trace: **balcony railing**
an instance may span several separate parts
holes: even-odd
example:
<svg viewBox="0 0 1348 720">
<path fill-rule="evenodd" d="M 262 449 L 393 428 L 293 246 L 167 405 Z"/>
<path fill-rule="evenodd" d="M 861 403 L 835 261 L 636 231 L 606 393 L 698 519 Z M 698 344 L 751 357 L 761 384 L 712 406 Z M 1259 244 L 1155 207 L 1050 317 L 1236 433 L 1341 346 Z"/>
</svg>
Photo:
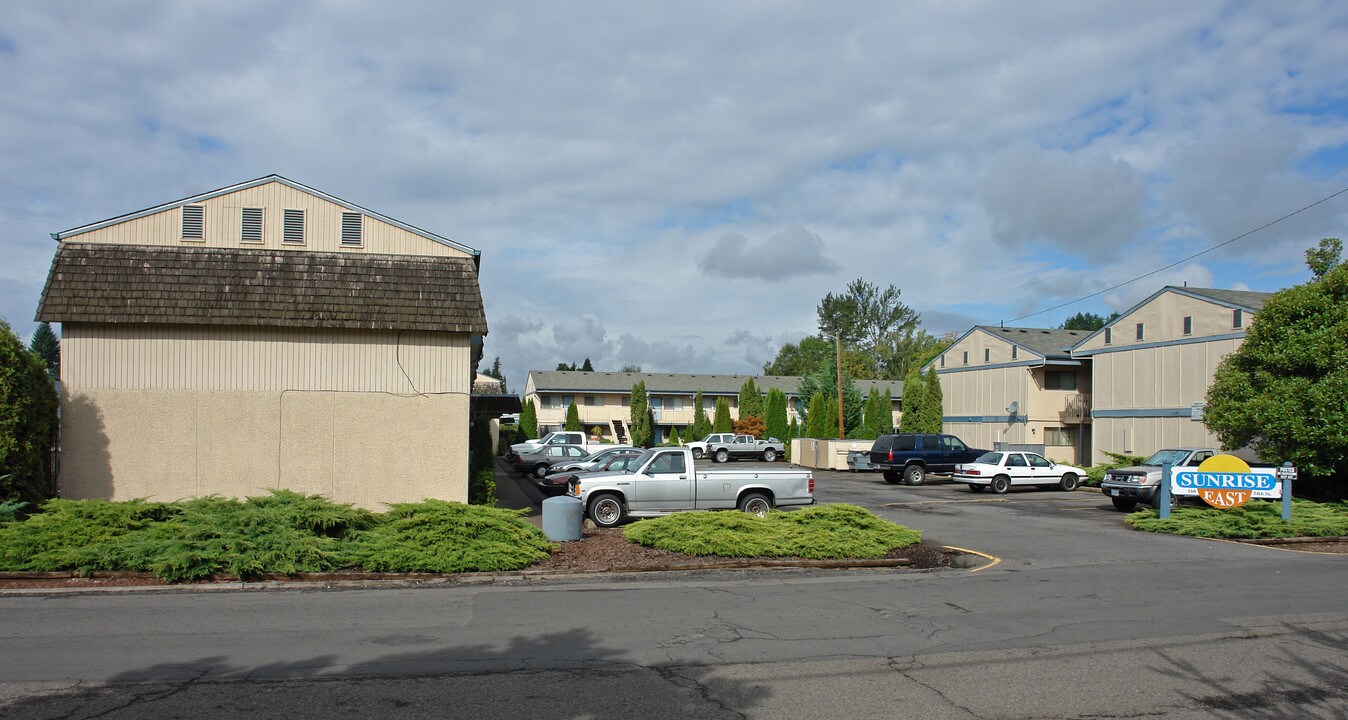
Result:
<svg viewBox="0 0 1348 720">
<path fill-rule="evenodd" d="M 1060 418 L 1063 423 L 1086 424 L 1091 423 L 1091 396 L 1087 394 L 1075 394 L 1064 399 L 1064 406 L 1060 413 Z"/>
</svg>

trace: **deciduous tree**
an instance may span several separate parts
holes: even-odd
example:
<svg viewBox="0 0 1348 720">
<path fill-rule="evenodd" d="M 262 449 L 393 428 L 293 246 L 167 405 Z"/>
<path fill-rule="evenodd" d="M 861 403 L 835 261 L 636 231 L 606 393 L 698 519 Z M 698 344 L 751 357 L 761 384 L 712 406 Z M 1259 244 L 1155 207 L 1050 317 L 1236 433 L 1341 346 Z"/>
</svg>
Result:
<svg viewBox="0 0 1348 720">
<path fill-rule="evenodd" d="M 1348 266 L 1341 263 L 1341 245 L 1328 238 L 1307 253 L 1307 263 L 1315 277 L 1310 282 L 1281 291 L 1268 298 L 1255 316 L 1242 345 L 1220 362 L 1206 397 L 1203 422 L 1229 449 L 1252 446 L 1265 462 L 1280 463 L 1288 460 L 1309 475 L 1335 479 L 1340 493 L 1348 478 Z"/>
</svg>

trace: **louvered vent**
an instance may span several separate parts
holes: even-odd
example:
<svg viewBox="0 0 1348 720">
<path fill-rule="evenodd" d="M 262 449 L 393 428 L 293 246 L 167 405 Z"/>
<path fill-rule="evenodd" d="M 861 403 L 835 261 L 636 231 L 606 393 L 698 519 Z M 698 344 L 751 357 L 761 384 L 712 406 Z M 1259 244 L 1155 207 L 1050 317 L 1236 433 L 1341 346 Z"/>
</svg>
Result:
<svg viewBox="0 0 1348 720">
<path fill-rule="evenodd" d="M 363 241 L 362 238 L 362 215 L 359 213 L 351 213 L 347 212 L 342 214 L 341 244 L 344 246 L 361 246 Z"/>
<path fill-rule="evenodd" d="M 187 205 L 183 206 L 182 221 L 182 237 L 185 239 L 204 239 L 204 206 L 198 205 Z"/>
<path fill-rule="evenodd" d="M 287 243 L 303 243 L 305 240 L 305 210 L 299 210 L 285 209 L 283 216 L 283 241 Z"/>
<path fill-rule="evenodd" d="M 245 242 L 258 243 L 263 242 L 263 208 L 242 208 L 242 221 L 241 240 Z"/>
</svg>

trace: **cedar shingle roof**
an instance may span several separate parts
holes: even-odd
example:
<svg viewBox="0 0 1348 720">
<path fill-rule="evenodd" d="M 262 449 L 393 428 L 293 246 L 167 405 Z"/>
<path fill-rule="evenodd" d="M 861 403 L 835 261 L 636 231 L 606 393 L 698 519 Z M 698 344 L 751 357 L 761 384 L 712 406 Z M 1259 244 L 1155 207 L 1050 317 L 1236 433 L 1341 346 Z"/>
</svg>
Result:
<svg viewBox="0 0 1348 720">
<path fill-rule="evenodd" d="M 62 242 L 57 250 L 38 309 L 38 321 L 267 326 L 455 332 L 485 335 L 487 326 L 475 267 L 471 258 L 334 253 L 260 249 L 149 246 L 117 244 Z"/>
</svg>

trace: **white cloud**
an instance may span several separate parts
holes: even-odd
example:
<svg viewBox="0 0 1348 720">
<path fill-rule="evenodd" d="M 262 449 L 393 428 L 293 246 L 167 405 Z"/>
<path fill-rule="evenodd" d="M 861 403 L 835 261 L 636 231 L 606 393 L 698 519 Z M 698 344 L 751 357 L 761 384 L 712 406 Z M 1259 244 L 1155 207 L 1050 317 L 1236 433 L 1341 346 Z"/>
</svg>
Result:
<svg viewBox="0 0 1348 720">
<path fill-rule="evenodd" d="M 706 272 L 728 278 L 751 278 L 772 281 L 831 274 L 841 269 L 839 263 L 828 256 L 826 245 L 819 236 L 803 227 L 798 226 L 783 229 L 760 243 L 754 244 L 738 233 L 727 234 L 699 258 L 699 266 Z"/>
</svg>

